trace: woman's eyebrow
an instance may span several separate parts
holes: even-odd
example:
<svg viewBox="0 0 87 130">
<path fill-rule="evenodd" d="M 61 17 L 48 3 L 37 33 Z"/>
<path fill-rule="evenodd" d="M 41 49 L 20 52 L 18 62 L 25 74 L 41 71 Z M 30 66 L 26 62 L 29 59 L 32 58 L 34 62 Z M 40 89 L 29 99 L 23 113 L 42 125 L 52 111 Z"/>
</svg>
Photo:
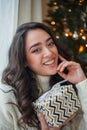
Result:
<svg viewBox="0 0 87 130">
<path fill-rule="evenodd" d="M 46 42 L 49 42 L 47 41 L 52 40 L 52 38 L 50 37 L 46 39 Z"/>
<path fill-rule="evenodd" d="M 38 46 L 42 43 L 39 42 L 34 44 L 30 47 L 30 49 L 29 50 L 33 48 L 34 47 Z"/>
<path fill-rule="evenodd" d="M 29 50 L 30 50 L 34 47 L 38 46 L 42 43 L 39 42 L 37 43 L 35 43 L 31 46 Z M 46 39 L 46 43 L 47 42 L 53 38 L 50 37 Z"/>
</svg>

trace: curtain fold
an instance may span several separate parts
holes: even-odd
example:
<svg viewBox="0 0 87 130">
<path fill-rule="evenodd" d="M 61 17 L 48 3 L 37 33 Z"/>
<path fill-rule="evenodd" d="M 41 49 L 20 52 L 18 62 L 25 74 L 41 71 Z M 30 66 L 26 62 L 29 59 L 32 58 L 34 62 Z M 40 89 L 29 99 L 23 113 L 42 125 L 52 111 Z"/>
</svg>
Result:
<svg viewBox="0 0 87 130">
<path fill-rule="evenodd" d="M 0 0 L 0 77 L 1 75 L 3 70 L 7 64 L 8 54 L 8 50 L 12 40 L 13 36 L 18 25 L 19 25 L 25 22 L 32 22 L 30 21 L 42 22 L 42 0 Z"/>
<path fill-rule="evenodd" d="M 7 59 L 8 55 L 7 54 L 9 47 L 11 43 L 12 38 L 17 27 L 18 21 L 18 10 L 19 0 L 0 0 L 0 77 L 2 73 L 2 72 L 5 67 L 7 63 Z"/>
<path fill-rule="evenodd" d="M 26 22 L 33 22 L 31 21 L 36 22 L 34 21 L 38 22 L 42 22 L 42 0 L 19 0 L 19 12 L 18 25 L 19 25 Z"/>
</svg>

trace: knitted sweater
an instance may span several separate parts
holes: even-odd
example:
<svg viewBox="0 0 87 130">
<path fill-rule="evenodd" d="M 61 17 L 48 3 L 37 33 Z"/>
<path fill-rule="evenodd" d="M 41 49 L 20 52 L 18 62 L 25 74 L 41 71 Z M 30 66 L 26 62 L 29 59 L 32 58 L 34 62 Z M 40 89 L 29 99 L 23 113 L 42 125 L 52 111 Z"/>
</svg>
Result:
<svg viewBox="0 0 87 130">
<path fill-rule="evenodd" d="M 10 90 L 12 89 L 11 86 L 8 86 L 0 83 L 0 130 L 22 130 L 22 128 L 19 128 L 18 123 L 17 125 L 17 121 L 21 116 L 21 114 L 16 106 L 12 104 L 8 104 L 8 102 L 12 102 L 16 104 L 17 104 L 17 102 L 15 96 L 12 91 L 9 91 Z M 76 85 L 76 86 L 78 90 L 78 94 L 82 107 L 83 113 L 83 117 L 79 114 L 78 118 L 77 116 L 76 119 L 73 119 L 71 128 L 67 125 L 63 128 L 61 129 L 64 130 L 87 130 L 87 79 L 83 81 Z M 35 130 L 37 129 L 33 128 L 27 127 L 27 130 Z M 49 86 L 48 84 L 47 87 L 47 91 L 49 87 Z M 7 93 L 5 92 L 8 91 L 10 92 Z M 48 80 L 47 81 L 48 83 Z M 46 91 L 46 88 L 45 89 Z"/>
</svg>

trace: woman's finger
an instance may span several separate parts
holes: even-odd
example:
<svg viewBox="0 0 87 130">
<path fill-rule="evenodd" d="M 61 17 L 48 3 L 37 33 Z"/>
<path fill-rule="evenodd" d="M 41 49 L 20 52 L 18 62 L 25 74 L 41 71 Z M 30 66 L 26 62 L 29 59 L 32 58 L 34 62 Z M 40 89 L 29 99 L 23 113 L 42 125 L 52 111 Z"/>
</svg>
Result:
<svg viewBox="0 0 87 130">
<path fill-rule="evenodd" d="M 42 130 L 49 130 L 48 126 L 44 117 L 42 113 L 38 113 L 38 117 L 41 124 L 41 126 Z"/>
<path fill-rule="evenodd" d="M 63 78 L 69 80 L 67 78 L 67 74 L 66 74 L 63 72 L 58 72 L 59 75 Z"/>
<path fill-rule="evenodd" d="M 64 69 L 63 66 L 66 62 L 67 61 L 64 61 L 62 62 L 58 65 L 57 70 L 62 72 L 61 68 L 62 69 Z"/>
<path fill-rule="evenodd" d="M 65 68 L 70 69 L 74 68 L 78 68 L 78 64 L 74 62 L 70 61 L 64 61 L 58 65 L 57 70 L 61 72 L 63 72 Z"/>
<path fill-rule="evenodd" d="M 64 58 L 59 54 L 58 55 L 58 59 L 59 57 L 60 61 L 68 61 Z"/>
</svg>

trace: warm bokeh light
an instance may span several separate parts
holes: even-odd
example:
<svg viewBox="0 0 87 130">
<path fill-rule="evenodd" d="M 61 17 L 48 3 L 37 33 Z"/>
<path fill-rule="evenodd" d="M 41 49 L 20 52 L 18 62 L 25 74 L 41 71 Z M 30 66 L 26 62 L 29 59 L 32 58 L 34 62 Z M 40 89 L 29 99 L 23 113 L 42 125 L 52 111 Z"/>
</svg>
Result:
<svg viewBox="0 0 87 130">
<path fill-rule="evenodd" d="M 84 2 L 84 0 L 79 0 L 80 3 Z"/>
<path fill-rule="evenodd" d="M 71 12 L 73 10 L 69 9 L 68 8 L 68 12 Z"/>
<path fill-rule="evenodd" d="M 55 21 L 51 21 L 51 24 L 54 25 L 55 25 Z"/>
<path fill-rule="evenodd" d="M 84 29 L 81 29 L 80 32 L 83 33 L 84 31 Z"/>
<path fill-rule="evenodd" d="M 84 50 L 84 46 L 80 45 L 79 49 L 79 53 L 80 53 Z"/>
<path fill-rule="evenodd" d="M 69 35 L 68 33 L 64 33 L 64 34 L 67 38 Z"/>
<path fill-rule="evenodd" d="M 59 36 L 57 34 L 56 38 L 59 39 Z"/>
<path fill-rule="evenodd" d="M 82 39 L 85 40 L 86 40 L 86 36 L 82 36 Z"/>
<path fill-rule="evenodd" d="M 55 5 L 57 5 L 57 2 L 52 3 Z"/>
<path fill-rule="evenodd" d="M 70 35 L 68 36 L 72 36 L 73 35 L 72 32 L 67 33 Z"/>
</svg>

